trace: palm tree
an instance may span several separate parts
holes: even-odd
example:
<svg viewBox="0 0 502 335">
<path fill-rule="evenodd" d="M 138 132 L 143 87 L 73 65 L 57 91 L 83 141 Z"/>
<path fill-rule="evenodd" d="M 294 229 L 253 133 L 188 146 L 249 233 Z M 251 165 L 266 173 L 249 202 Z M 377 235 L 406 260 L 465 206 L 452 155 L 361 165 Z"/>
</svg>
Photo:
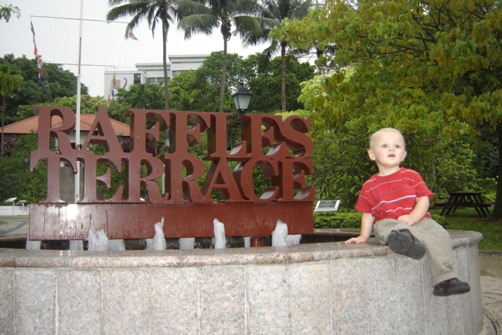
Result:
<svg viewBox="0 0 502 335">
<path fill-rule="evenodd" d="M 107 15 L 107 20 L 115 20 L 122 17 L 133 15 L 132 19 L 127 25 L 125 34 L 126 38 L 131 36 L 133 30 L 143 18 L 147 19 L 150 28 L 153 36 L 159 20 L 162 26 L 163 54 L 164 80 L 164 105 L 165 109 L 169 109 L 168 88 L 167 55 L 167 40 L 170 23 L 174 23 L 175 20 L 179 19 L 179 13 L 177 7 L 177 0 L 108 0 L 111 6 L 120 5 L 111 9 Z"/>
<path fill-rule="evenodd" d="M 263 21 L 266 26 L 264 30 L 264 35 L 266 39 L 270 39 L 267 34 L 274 28 L 280 26 L 282 21 L 286 19 L 300 19 L 306 16 L 309 10 L 315 6 L 314 2 L 311 0 L 263 0 L 260 7 L 261 11 L 260 15 L 263 17 Z M 286 52 L 288 44 L 286 39 L 280 40 L 276 40 L 272 39 L 270 46 L 263 51 L 269 60 L 273 54 L 279 49 L 281 53 L 281 106 L 282 112 L 286 112 Z"/>
<path fill-rule="evenodd" d="M 243 39 L 243 44 L 252 44 L 256 42 L 263 32 L 260 21 L 254 14 L 256 11 L 256 0 L 180 0 L 179 5 L 180 12 L 184 14 L 179 23 L 179 27 L 183 29 L 185 33 L 185 39 L 190 38 L 193 33 L 198 33 L 211 34 L 214 28 L 219 28 L 223 39 L 223 62 L 221 76 L 219 104 L 219 111 L 223 112 L 227 70 L 227 44 L 232 35 L 232 25 L 236 26 L 234 34 L 239 34 Z"/>
<path fill-rule="evenodd" d="M 138 84 L 131 86 L 129 90 L 119 89 L 117 95 L 117 99 L 127 104 L 130 108 L 151 109 L 162 109 L 162 102 L 163 91 L 161 85 L 157 84 Z"/>
</svg>

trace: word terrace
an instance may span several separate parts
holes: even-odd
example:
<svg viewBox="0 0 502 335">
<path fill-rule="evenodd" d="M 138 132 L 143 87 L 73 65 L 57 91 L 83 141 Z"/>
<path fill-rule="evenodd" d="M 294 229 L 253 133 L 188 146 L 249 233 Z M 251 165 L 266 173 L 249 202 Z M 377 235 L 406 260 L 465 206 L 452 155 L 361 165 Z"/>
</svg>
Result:
<svg viewBox="0 0 502 335">
<path fill-rule="evenodd" d="M 99 110 L 82 145 L 71 145 L 70 134 L 75 130 L 76 116 L 71 109 L 63 107 L 37 106 L 35 110 L 39 115 L 38 148 L 31 153 L 30 170 L 34 170 L 43 161 L 47 163 L 48 179 L 47 196 L 41 203 L 30 205 L 30 239 L 85 239 L 90 227 L 104 228 L 109 238 L 150 238 L 154 235 L 153 225 L 163 217 L 167 220 L 163 228 L 167 237 L 204 237 L 213 235 L 212 220 L 216 217 L 224 222 L 227 236 L 269 236 L 279 218 L 287 223 L 291 234 L 312 233 L 312 203 L 314 196 L 313 186 L 306 185 L 305 177 L 313 172 L 313 164 L 309 157 L 312 152 L 312 140 L 307 136 L 309 121 L 295 115 L 283 120 L 280 116 L 258 115 L 246 115 L 237 120 L 240 125 L 241 141 L 230 150 L 227 137 L 230 114 L 224 113 L 132 109 L 127 112 L 131 122 L 130 148 L 126 151 L 122 147 L 105 110 Z M 80 169 L 78 161 L 82 166 L 83 196 L 74 203 L 66 203 L 60 196 L 60 168 L 63 163 L 70 165 L 75 174 Z M 260 194 L 256 194 L 253 177 L 258 169 L 270 185 Z M 193 147 L 207 142 L 206 156 L 202 159 L 193 154 Z M 113 193 L 104 199 L 98 195 L 98 185 Z M 112 185 L 112 175 L 126 175 L 120 185 Z M 167 136 L 169 146 L 162 148 L 163 136 Z M 161 149 L 151 153 L 151 142 Z M 98 174 L 100 165 L 106 166 L 105 173 Z M 51 148 L 51 143 L 57 143 L 56 149 Z M 61 119 L 56 128 L 55 119 Z M 105 150 L 92 150 L 100 146 Z M 159 186 L 157 180 L 162 180 L 163 185 Z"/>
</svg>

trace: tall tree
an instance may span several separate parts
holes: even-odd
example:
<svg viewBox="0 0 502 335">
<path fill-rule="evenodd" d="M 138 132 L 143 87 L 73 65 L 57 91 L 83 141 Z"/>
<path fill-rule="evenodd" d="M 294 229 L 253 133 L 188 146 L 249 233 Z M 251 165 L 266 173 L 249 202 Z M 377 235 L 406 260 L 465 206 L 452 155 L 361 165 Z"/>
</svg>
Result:
<svg viewBox="0 0 502 335">
<path fill-rule="evenodd" d="M 223 40 L 223 63 L 221 71 L 219 106 L 219 111 L 223 113 L 224 107 L 224 103 L 226 83 L 228 54 L 227 56 L 228 42 L 232 35 L 232 25 L 235 26 L 235 34 L 239 34 L 243 39 L 243 44 L 251 44 L 264 33 L 259 19 L 254 14 L 256 11 L 256 4 L 255 0 L 180 0 L 180 10 L 183 14 L 183 18 L 179 20 L 179 27 L 183 29 L 185 33 L 185 38 L 190 38 L 193 33 L 198 33 L 211 34 L 214 29 L 219 27 Z"/>
<path fill-rule="evenodd" d="M 152 37 L 159 21 L 161 24 L 163 47 L 164 86 L 164 105 L 165 109 L 169 109 L 168 83 L 167 56 L 168 31 L 170 27 L 170 23 L 174 23 L 179 18 L 179 14 L 177 0 L 109 0 L 109 4 L 113 6 L 119 5 L 111 9 L 107 15 L 107 20 L 114 20 L 126 16 L 133 16 L 131 20 L 126 26 L 125 37 L 130 37 L 134 28 L 138 25 L 141 20 L 146 19 L 151 30 L 152 30 Z"/>
<path fill-rule="evenodd" d="M 38 69 L 35 59 L 29 59 L 24 56 L 16 58 L 11 54 L 7 54 L 0 58 L 0 65 L 4 64 L 22 76 L 23 80 L 17 93 L 7 97 L 6 101 L 7 105 L 6 114 L 6 123 L 9 123 L 20 120 L 19 116 L 26 117 L 26 115 L 18 115 L 18 106 L 48 103 L 50 104 L 53 100 L 59 97 L 74 97 L 76 93 L 75 89 L 77 80 L 76 76 L 71 71 L 65 70 L 59 65 L 53 64 L 44 64 L 44 73 L 40 80 L 38 77 Z M 82 95 L 88 94 L 88 87 L 82 84 Z"/>
<path fill-rule="evenodd" d="M 164 93 L 161 86 L 157 84 L 138 84 L 130 87 L 129 90 L 119 89 L 117 95 L 117 100 L 126 104 L 131 108 L 150 109 L 161 109 Z"/>
<path fill-rule="evenodd" d="M 447 188 L 452 191 L 472 185 L 464 171 L 473 169 L 472 152 L 466 139 L 474 138 L 481 124 L 489 124 L 502 135 L 502 117 L 500 113 L 502 97 L 502 10 L 500 1 L 492 0 L 440 1 L 400 0 L 386 1 L 371 0 L 362 2 L 340 1 L 327 2 L 325 7 L 301 21 L 288 22 L 289 44 L 305 46 L 306 40 L 310 45 L 335 46 L 335 54 L 328 63 L 331 71 L 320 82 L 320 90 L 312 93 L 311 104 L 330 130 L 329 134 L 339 140 L 350 135 L 352 139 L 363 138 L 381 126 L 400 127 L 407 137 L 409 150 L 416 150 L 417 156 L 410 152 L 408 165 L 417 164 L 439 183 L 451 176 L 465 175 Z M 493 218 L 502 218 L 502 182 L 499 178 Z M 499 137 L 499 158 L 502 152 L 502 136 Z M 502 170 L 502 160 L 498 167 Z"/>
<path fill-rule="evenodd" d="M 260 7 L 261 8 L 260 15 L 264 20 L 265 26 L 263 39 L 271 40 L 270 46 L 266 48 L 264 52 L 268 59 L 271 59 L 272 55 L 280 49 L 281 61 L 281 108 L 282 112 L 285 112 L 287 107 L 286 101 L 286 56 L 288 46 L 287 35 L 268 35 L 273 28 L 279 27 L 284 20 L 289 19 L 301 19 L 306 16 L 308 12 L 314 5 L 313 0 L 263 0 Z"/>
<path fill-rule="evenodd" d="M 301 90 L 300 83 L 311 79 L 314 75 L 315 68 L 307 62 L 299 62 L 295 57 L 291 56 L 285 57 L 287 70 L 285 77 L 282 69 L 283 59 L 279 57 L 269 60 L 261 53 L 248 56 L 243 62 L 243 66 L 246 73 L 244 76 L 248 82 L 248 86 L 254 94 L 260 99 L 251 99 L 250 108 L 265 113 L 272 113 L 282 111 L 281 92 L 277 89 L 283 80 L 288 88 L 286 92 L 286 103 L 290 110 L 294 110 L 304 107 L 298 100 Z"/>
<path fill-rule="evenodd" d="M 23 77 L 19 74 L 15 72 L 10 68 L 6 65 L 0 65 L 0 94 L 2 97 L 2 123 L 1 142 L 0 153 L 3 154 L 4 152 L 4 127 L 5 123 L 6 103 L 6 98 L 14 93 L 14 91 L 19 90 L 20 86 L 23 81 Z"/>
</svg>

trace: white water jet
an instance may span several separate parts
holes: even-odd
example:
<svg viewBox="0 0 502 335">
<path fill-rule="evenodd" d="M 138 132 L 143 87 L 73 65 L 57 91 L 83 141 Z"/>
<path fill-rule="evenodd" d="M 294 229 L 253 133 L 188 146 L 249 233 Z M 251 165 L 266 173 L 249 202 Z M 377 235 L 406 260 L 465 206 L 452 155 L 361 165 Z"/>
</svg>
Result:
<svg viewBox="0 0 502 335">
<path fill-rule="evenodd" d="M 108 250 L 121 251 L 122 251 L 126 250 L 125 245 L 125 240 L 121 239 L 112 239 L 110 240 L 109 241 Z"/>
<path fill-rule="evenodd" d="M 155 234 L 153 239 L 148 239 L 146 240 L 147 244 L 146 246 L 146 250 L 165 250 L 166 248 L 166 242 L 163 230 L 164 221 L 164 217 L 162 217 L 160 221 L 154 224 L 154 226 Z"/>
<path fill-rule="evenodd" d="M 41 241 L 33 241 L 28 238 L 30 237 L 27 237 L 26 242 L 25 248 L 28 250 L 40 250 L 41 245 Z"/>
<path fill-rule="evenodd" d="M 286 238 L 287 245 L 299 245 L 301 240 L 302 235 L 300 234 L 296 234 L 292 235 L 288 235 Z"/>
<path fill-rule="evenodd" d="M 279 219 L 276 224 L 276 228 L 274 230 L 272 234 L 272 246 L 277 247 L 288 246 L 287 242 L 288 228 L 286 223 Z"/>
<path fill-rule="evenodd" d="M 88 250 L 104 251 L 108 250 L 109 246 L 109 241 L 107 236 L 106 233 L 103 228 L 99 228 L 97 229 L 92 226 L 91 226 L 89 230 L 88 237 Z"/>
<path fill-rule="evenodd" d="M 224 223 L 223 223 L 216 218 L 213 220 L 214 236 L 214 248 L 217 249 L 225 249 L 226 247 L 226 241 Z"/>
<path fill-rule="evenodd" d="M 69 243 L 69 250 L 84 250 L 84 245 L 82 240 L 70 240 Z"/>
<path fill-rule="evenodd" d="M 179 250 L 193 250 L 194 248 L 195 242 L 195 238 L 179 238 Z"/>
<path fill-rule="evenodd" d="M 29 231 L 28 232 L 26 238 L 26 240 L 25 249 L 30 250 L 40 250 L 41 245 L 41 241 L 34 241 L 30 240 Z"/>
<path fill-rule="evenodd" d="M 276 227 L 272 235 L 272 246 L 278 246 L 276 247 L 284 246 L 299 245 L 302 236 L 299 234 L 288 235 L 288 225 L 281 220 L 277 220 Z"/>
</svg>

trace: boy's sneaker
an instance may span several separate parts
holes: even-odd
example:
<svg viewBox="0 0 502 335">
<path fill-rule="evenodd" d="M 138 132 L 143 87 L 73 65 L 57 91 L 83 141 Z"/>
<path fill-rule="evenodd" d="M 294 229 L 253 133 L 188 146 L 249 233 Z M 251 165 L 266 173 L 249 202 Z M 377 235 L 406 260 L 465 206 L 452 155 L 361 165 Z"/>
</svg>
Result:
<svg viewBox="0 0 502 335">
<path fill-rule="evenodd" d="M 457 294 L 461 294 L 466 293 L 470 291 L 470 287 L 468 283 L 460 281 L 456 278 L 451 278 L 453 279 L 446 280 L 434 286 L 433 294 L 436 296 L 447 296 Z"/>
<path fill-rule="evenodd" d="M 400 230 L 394 230 L 388 235 L 386 243 L 393 252 L 415 259 L 420 259 L 426 254 L 426 249 L 424 245 L 412 235 L 410 231 L 406 229 L 402 229 Z"/>
</svg>

